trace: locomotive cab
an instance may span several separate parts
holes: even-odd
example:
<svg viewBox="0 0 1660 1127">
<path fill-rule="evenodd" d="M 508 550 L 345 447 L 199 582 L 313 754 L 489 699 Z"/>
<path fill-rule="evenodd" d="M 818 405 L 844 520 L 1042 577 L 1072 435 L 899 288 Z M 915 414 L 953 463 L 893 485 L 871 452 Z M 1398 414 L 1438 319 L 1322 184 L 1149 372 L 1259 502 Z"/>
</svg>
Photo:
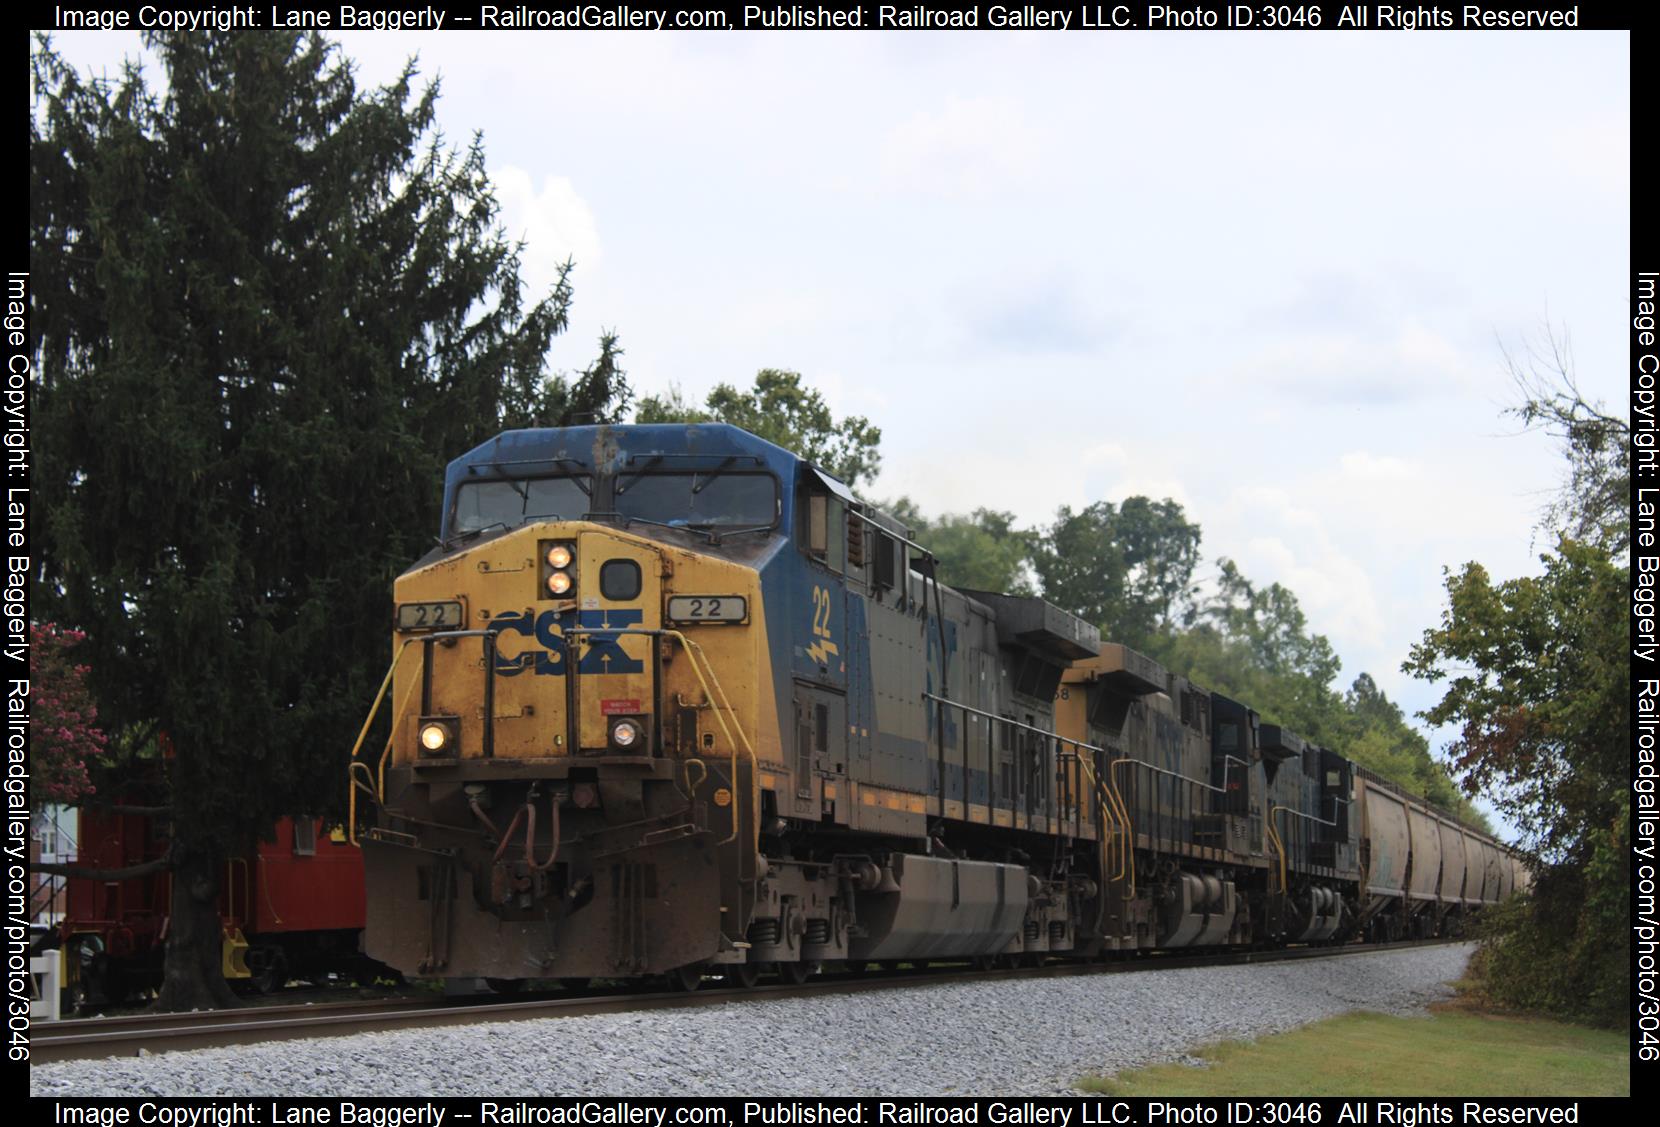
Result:
<svg viewBox="0 0 1660 1127">
<path fill-rule="evenodd" d="M 368 947 L 389 963 L 431 975 L 517 979 L 649 973 L 709 960 L 723 948 L 721 924 L 745 912 L 742 876 L 754 877 L 756 735 L 775 719 L 776 705 L 752 672 L 768 664 L 757 562 L 778 548 L 784 496 L 776 469 L 732 439 L 732 428 L 636 428 L 625 446 L 610 428 L 511 432 L 451 464 L 439 547 L 395 582 L 390 736 L 381 757 L 354 756 L 353 793 L 377 809 L 363 842 L 370 877 Z"/>
</svg>

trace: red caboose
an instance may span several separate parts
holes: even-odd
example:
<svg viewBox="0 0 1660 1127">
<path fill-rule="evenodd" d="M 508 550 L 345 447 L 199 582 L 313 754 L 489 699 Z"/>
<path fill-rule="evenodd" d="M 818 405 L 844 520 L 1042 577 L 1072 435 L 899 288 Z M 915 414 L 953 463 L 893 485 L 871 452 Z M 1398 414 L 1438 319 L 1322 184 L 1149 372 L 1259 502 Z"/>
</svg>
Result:
<svg viewBox="0 0 1660 1127">
<path fill-rule="evenodd" d="M 291 977 L 311 977 L 331 972 L 372 976 L 378 965 L 363 958 L 359 949 L 365 909 L 362 855 L 338 829 L 326 830 L 318 818 L 279 821 L 274 842 L 260 842 L 249 854 L 228 860 L 221 880 L 220 909 L 224 930 L 222 967 L 232 984 L 263 992 L 277 989 Z M 166 869 L 121 881 L 73 877 L 68 880 L 67 912 L 61 927 L 66 985 L 79 1001 L 114 1001 L 160 984 L 171 901 L 172 876 Z M 81 811 L 78 866 L 106 870 L 126 869 L 162 858 L 168 846 L 165 823 L 142 815 L 116 814 L 90 808 Z"/>
</svg>

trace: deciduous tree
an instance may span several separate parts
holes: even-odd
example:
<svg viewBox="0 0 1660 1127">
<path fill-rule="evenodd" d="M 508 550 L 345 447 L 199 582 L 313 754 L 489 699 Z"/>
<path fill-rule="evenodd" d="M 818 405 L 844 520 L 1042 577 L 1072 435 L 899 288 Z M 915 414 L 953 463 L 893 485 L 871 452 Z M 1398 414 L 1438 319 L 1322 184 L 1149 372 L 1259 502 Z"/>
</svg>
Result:
<svg viewBox="0 0 1660 1127">
<path fill-rule="evenodd" d="M 950 586 L 1023 595 L 1033 594 L 1028 568 L 1035 533 L 1014 528 L 1014 514 L 981 508 L 970 514 L 945 514 L 937 518 L 928 518 L 906 497 L 886 508 L 909 525 L 916 540 L 931 551 L 938 562 L 940 580 Z"/>
<path fill-rule="evenodd" d="M 1536 365 L 1521 382 L 1525 401 L 1512 411 L 1527 424 L 1547 428 L 1565 442 L 1570 470 L 1565 490 L 1545 515 L 1544 529 L 1560 534 L 1554 550 L 1542 555 L 1542 574 L 1497 581 L 1475 561 L 1446 576 L 1448 602 L 1441 619 L 1412 650 L 1404 670 L 1445 687 L 1441 701 L 1424 715 L 1433 723 L 1457 725 L 1458 735 L 1447 750 L 1468 791 L 1486 793 L 1522 830 L 1535 855 L 1532 899 L 1499 914 L 1483 951 L 1487 988 L 1500 1000 L 1610 1023 L 1629 1020 L 1629 740 L 1630 734 L 1629 569 L 1616 561 L 1631 545 L 1627 500 L 1630 480 L 1629 423 L 1582 399 L 1567 368 L 1564 351 L 1555 351 L 1543 373 Z"/>
<path fill-rule="evenodd" d="M 1201 535 L 1199 526 L 1187 520 L 1183 506 L 1169 499 L 1157 502 L 1137 495 L 1117 505 L 1100 501 L 1076 513 L 1064 505 L 1033 551 L 1032 561 L 1046 599 L 1099 626 L 1106 637 L 1143 649 L 1150 648 L 1157 636 L 1170 632 L 1176 613 L 1190 594 Z"/>
<path fill-rule="evenodd" d="M 84 634 L 50 624 L 30 626 L 32 656 L 29 699 L 31 714 L 31 771 L 36 789 L 50 802 L 72 804 L 94 791 L 87 765 L 106 748 L 109 739 L 98 723 L 98 711 L 85 683 L 89 666 L 76 663 L 74 651 L 84 640 Z"/>
<path fill-rule="evenodd" d="M 879 470 L 881 430 L 860 415 L 836 419 L 820 393 L 804 383 L 800 373 L 777 369 L 762 369 L 749 390 L 722 383 L 709 393 L 702 408 L 688 403 L 677 387 L 663 396 L 645 397 L 639 404 L 635 420 L 640 423 L 697 422 L 717 421 L 735 425 L 814 462 L 851 486 L 871 480 Z"/>
</svg>

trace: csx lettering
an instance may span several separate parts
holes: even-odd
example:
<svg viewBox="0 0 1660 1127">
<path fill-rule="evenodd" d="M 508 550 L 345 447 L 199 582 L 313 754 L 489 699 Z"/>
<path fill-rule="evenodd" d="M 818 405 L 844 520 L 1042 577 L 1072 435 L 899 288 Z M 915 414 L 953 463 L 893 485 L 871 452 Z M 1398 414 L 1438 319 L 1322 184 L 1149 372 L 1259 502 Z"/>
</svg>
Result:
<svg viewBox="0 0 1660 1127">
<path fill-rule="evenodd" d="M 536 675 L 561 676 L 566 672 L 567 643 L 563 633 L 569 626 L 572 613 L 548 610 L 536 615 L 528 613 L 502 615 L 494 621 L 498 636 L 495 669 L 498 676 L 511 677 L 532 669 Z M 578 665 L 578 675 L 633 673 L 643 672 L 643 661 L 625 653 L 617 636 L 586 635 L 589 644 Z M 621 630 L 640 625 L 643 620 L 643 610 L 612 609 L 575 611 L 575 625 L 585 630 Z M 511 634 L 532 638 L 541 649 L 502 653 L 502 637 Z"/>
</svg>

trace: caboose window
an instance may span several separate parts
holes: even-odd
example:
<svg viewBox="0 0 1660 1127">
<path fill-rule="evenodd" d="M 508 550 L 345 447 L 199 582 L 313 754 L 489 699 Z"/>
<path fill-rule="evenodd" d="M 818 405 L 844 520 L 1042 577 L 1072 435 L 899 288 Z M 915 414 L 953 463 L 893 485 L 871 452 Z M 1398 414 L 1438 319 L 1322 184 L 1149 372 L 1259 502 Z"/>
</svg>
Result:
<svg viewBox="0 0 1660 1127">
<path fill-rule="evenodd" d="M 572 477 L 546 477 L 529 479 L 501 479 L 463 483 L 458 490 L 452 527 L 455 534 L 477 531 L 499 524 L 510 528 L 531 520 L 581 518 L 589 509 L 587 483 Z"/>
<path fill-rule="evenodd" d="M 737 528 L 770 528 L 777 519 L 777 492 L 774 479 L 767 474 L 704 471 L 693 473 L 641 473 L 619 479 L 614 506 L 619 515 L 666 524 Z"/>
</svg>

